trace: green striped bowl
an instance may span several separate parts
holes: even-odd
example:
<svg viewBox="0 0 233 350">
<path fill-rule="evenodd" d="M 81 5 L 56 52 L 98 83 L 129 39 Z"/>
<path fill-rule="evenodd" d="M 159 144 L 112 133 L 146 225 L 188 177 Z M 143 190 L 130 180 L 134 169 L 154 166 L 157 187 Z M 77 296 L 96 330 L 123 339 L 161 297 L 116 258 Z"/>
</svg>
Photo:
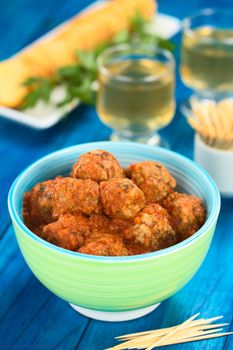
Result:
<svg viewBox="0 0 233 350">
<path fill-rule="evenodd" d="M 220 208 L 220 198 L 218 190 L 214 182 L 206 172 L 193 162 L 182 156 L 164 149 L 133 143 L 98 142 L 74 146 L 51 154 L 41 159 L 33 164 L 17 177 L 10 190 L 8 200 L 8 205 L 16 236 L 23 255 L 28 265 L 36 277 L 53 293 L 72 304 L 79 311 L 93 318 L 109 320 L 120 320 L 138 317 L 154 309 L 156 304 L 171 296 L 186 284 L 198 270 L 209 248 L 215 228 Z M 68 173 L 79 155 L 94 149 L 104 149 L 114 154 L 124 167 L 131 163 L 144 160 L 156 160 L 162 162 L 176 178 L 179 190 L 194 194 L 203 198 L 207 209 L 208 218 L 202 228 L 191 237 L 175 246 L 159 251 L 147 254 L 127 257 L 109 257 L 91 256 L 69 251 L 53 245 L 41 239 L 30 231 L 24 224 L 22 218 L 22 200 L 24 192 L 37 183 L 58 175 L 64 175 Z"/>
</svg>

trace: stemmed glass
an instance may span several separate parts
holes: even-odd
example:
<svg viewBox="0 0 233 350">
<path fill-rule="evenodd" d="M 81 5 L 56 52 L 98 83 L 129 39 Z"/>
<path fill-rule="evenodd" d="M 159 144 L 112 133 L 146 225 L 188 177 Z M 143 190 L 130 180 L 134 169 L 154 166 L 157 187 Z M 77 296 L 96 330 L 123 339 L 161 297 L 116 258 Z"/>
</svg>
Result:
<svg viewBox="0 0 233 350">
<path fill-rule="evenodd" d="M 107 49 L 98 59 L 99 79 L 99 86 L 97 96 L 97 111 L 101 119 L 105 124 L 113 129 L 111 140 L 124 141 L 132 141 L 141 142 L 153 145 L 163 144 L 157 132 L 161 128 L 167 125 L 172 120 L 175 108 L 174 91 L 174 59 L 170 52 L 146 45 L 118 45 Z"/>
<path fill-rule="evenodd" d="M 224 10 L 205 9 L 194 15 L 183 20 L 183 30 L 180 71 L 183 82 L 194 91 L 189 100 L 182 105 L 182 110 L 185 115 L 190 116 L 190 106 L 193 102 L 218 101 L 222 99 L 233 97 L 233 12 Z"/>
</svg>

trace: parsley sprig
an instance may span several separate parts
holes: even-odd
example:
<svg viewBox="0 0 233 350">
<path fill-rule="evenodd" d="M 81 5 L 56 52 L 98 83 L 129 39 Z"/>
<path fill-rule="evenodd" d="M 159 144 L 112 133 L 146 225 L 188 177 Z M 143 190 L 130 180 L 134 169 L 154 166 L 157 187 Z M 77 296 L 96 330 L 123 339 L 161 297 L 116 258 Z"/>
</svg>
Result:
<svg viewBox="0 0 233 350">
<path fill-rule="evenodd" d="M 43 101 L 46 103 L 52 103 L 52 96 L 55 89 L 62 86 L 65 90 L 65 97 L 56 104 L 59 108 L 77 100 L 84 104 L 94 105 L 95 101 L 96 92 L 93 86 L 97 79 L 97 57 L 107 48 L 117 44 L 123 44 L 140 43 L 149 44 L 170 50 L 174 50 L 174 44 L 170 41 L 162 39 L 152 33 L 148 29 L 148 24 L 138 11 L 133 18 L 130 29 L 126 29 L 119 32 L 109 41 L 99 46 L 92 51 L 80 51 L 75 52 L 77 60 L 73 64 L 62 67 L 57 70 L 53 77 L 31 77 L 22 83 L 27 87 L 28 91 L 20 107 L 23 110 L 34 107 L 38 101 Z"/>
</svg>

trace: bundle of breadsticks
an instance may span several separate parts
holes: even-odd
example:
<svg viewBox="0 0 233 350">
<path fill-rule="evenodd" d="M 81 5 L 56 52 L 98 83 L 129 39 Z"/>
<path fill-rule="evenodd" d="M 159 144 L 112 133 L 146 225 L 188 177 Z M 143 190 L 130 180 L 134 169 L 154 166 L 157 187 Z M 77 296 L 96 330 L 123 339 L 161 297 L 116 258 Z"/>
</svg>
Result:
<svg viewBox="0 0 233 350">
<path fill-rule="evenodd" d="M 191 101 L 192 112 L 192 116 L 188 120 L 189 123 L 198 134 L 205 143 L 210 146 L 218 149 L 229 150 L 233 150 L 233 99 L 228 98 L 222 100 L 219 102 L 209 101 L 199 102 L 195 101 Z"/>
<path fill-rule="evenodd" d="M 11 107 L 17 107 L 21 102 L 28 90 L 21 83 L 31 76 L 47 77 L 52 75 L 58 68 L 72 63 L 75 59 L 75 50 L 91 50 L 100 44 L 110 39 L 118 32 L 130 26 L 132 18 L 138 10 L 145 19 L 150 19 L 154 14 L 155 8 L 155 4 L 154 0 L 111 0 L 88 10 L 75 17 L 61 27 L 50 36 L 38 41 L 34 44 L 22 51 L 14 57 L 0 62 L 0 105 Z"/>
</svg>

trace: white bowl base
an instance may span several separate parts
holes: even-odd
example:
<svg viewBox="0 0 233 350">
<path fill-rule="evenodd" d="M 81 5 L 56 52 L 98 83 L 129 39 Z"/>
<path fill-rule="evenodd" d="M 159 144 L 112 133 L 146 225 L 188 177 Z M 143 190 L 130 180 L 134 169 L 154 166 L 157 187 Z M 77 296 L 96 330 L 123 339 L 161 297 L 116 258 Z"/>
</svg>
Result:
<svg viewBox="0 0 233 350">
<path fill-rule="evenodd" d="M 131 320 L 139 318 L 148 314 L 155 310 L 160 304 L 160 303 L 144 308 L 139 309 L 130 311 L 116 312 L 110 312 L 100 311 L 84 308 L 70 303 L 69 305 L 76 311 L 85 316 L 94 319 L 102 321 L 113 322 L 118 322 Z"/>
</svg>

